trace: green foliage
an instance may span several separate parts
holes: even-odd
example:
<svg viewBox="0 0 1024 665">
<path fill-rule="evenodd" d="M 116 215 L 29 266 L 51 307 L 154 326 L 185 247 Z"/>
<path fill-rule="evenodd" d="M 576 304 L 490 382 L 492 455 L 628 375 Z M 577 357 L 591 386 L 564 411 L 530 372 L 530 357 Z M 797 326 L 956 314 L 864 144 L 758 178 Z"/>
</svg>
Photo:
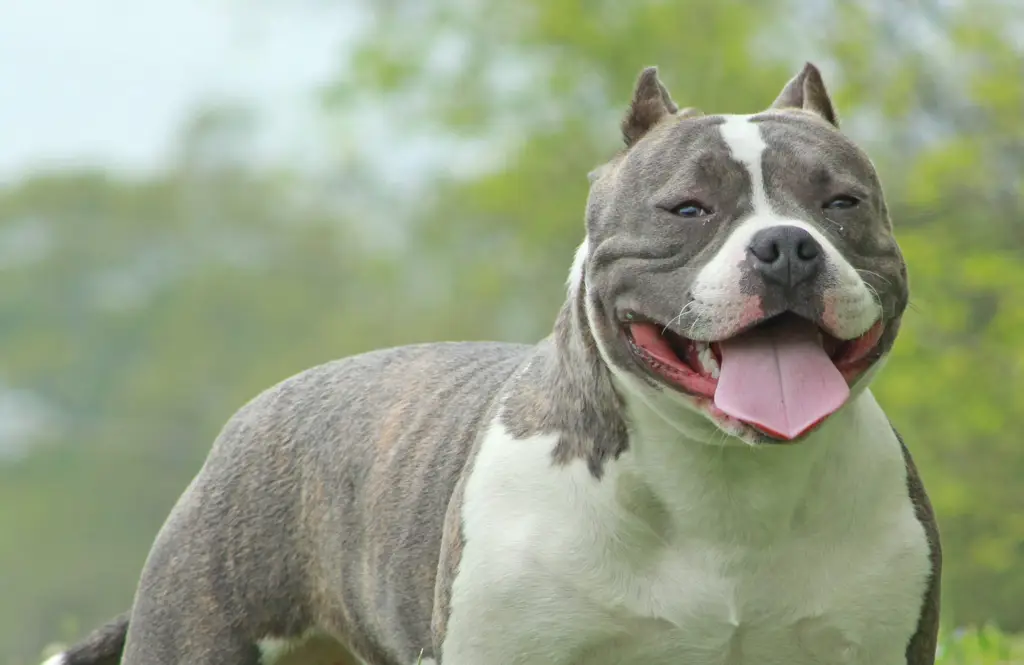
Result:
<svg viewBox="0 0 1024 665">
<path fill-rule="evenodd" d="M 574 249 L 581 240 L 587 173 L 621 146 L 617 124 L 640 67 L 656 63 L 678 102 L 710 111 L 751 112 L 765 107 L 805 58 L 823 62 L 846 129 L 866 145 L 882 174 L 897 232 L 910 265 L 913 303 L 894 354 L 874 389 L 916 456 L 940 518 L 945 547 L 944 615 L 950 626 L 996 622 L 1012 631 L 1024 631 L 1024 492 L 1019 491 L 1024 455 L 1017 433 L 1024 430 L 1024 168 L 1020 52 L 1003 28 L 1024 19 L 1024 7 L 995 0 L 958 3 L 838 3 L 823 17 L 799 0 L 728 1 L 500 0 L 365 0 L 372 20 L 343 76 L 326 93 L 328 117 L 345 120 L 356 109 L 372 108 L 385 117 L 395 146 L 430 139 L 438 148 L 432 172 L 413 186 L 393 183 L 380 145 L 367 145 L 358 125 L 331 138 L 351 149 L 329 186 L 300 174 L 246 168 L 245 113 L 204 113 L 184 132 L 179 161 L 168 173 L 132 181 L 97 172 L 41 173 L 0 189 L 0 344 L 0 388 L 19 389 L 42 405 L 44 416 L 28 455 L 0 460 L 0 664 L 25 665 L 52 639 L 71 640 L 128 606 L 146 552 L 169 507 L 197 469 L 219 427 L 245 400 L 290 374 L 335 357 L 393 344 L 442 339 L 536 340 L 550 329 Z M 988 628 L 943 638 L 944 665 L 1022 660 L 1009 641 Z"/>
<path fill-rule="evenodd" d="M 1008 636 L 991 626 L 987 625 L 982 628 L 949 632 L 942 635 L 938 649 L 939 656 L 935 665 L 1018 665 L 1024 662 L 1024 641 L 1020 637 Z"/>
</svg>

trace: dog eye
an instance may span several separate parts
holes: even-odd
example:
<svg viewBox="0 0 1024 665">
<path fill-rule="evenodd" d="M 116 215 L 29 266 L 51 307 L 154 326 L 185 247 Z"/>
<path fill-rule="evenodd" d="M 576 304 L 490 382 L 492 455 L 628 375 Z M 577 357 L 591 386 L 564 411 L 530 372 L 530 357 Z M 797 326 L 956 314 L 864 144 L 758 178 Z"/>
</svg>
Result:
<svg viewBox="0 0 1024 665">
<path fill-rule="evenodd" d="M 670 212 L 678 216 L 686 218 L 696 218 L 709 215 L 711 212 L 698 202 L 693 200 L 687 200 L 671 209 Z"/>
<path fill-rule="evenodd" d="M 847 209 L 852 208 L 859 204 L 860 200 L 852 196 L 844 195 L 839 195 L 827 201 L 822 207 L 826 209 Z"/>
</svg>

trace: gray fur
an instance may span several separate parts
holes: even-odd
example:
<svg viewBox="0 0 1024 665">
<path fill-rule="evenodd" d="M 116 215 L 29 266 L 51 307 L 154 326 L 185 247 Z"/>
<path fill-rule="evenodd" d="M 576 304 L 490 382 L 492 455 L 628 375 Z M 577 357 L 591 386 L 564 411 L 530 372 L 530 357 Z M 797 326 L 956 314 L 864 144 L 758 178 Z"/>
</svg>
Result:
<svg viewBox="0 0 1024 665">
<path fill-rule="evenodd" d="M 799 74 L 789 81 L 770 108 L 784 109 L 789 108 L 804 110 L 816 114 L 834 126 L 839 127 L 839 118 L 834 108 L 819 70 L 815 65 L 807 62 Z"/>
<path fill-rule="evenodd" d="M 125 613 L 113 619 L 106 624 L 96 629 L 84 638 L 69 652 L 65 654 L 62 665 L 118 665 L 124 645 L 129 619 L 129 613 Z"/>
<path fill-rule="evenodd" d="M 354 665 L 355 655 L 370 665 L 410 665 L 421 655 L 439 660 L 447 626 L 452 582 L 458 573 L 463 543 L 461 516 L 463 488 L 484 428 L 501 409 L 503 424 L 517 439 L 540 433 L 559 434 L 553 465 L 583 459 L 595 478 L 628 447 L 630 425 L 598 345 L 614 363 L 660 386 L 622 343 L 622 316 L 635 311 L 684 333 L 695 322 L 678 315 L 696 274 L 750 209 L 751 178 L 732 158 L 717 128 L 724 118 L 678 109 L 652 67 L 641 75 L 622 129 L 628 148 L 594 172 L 585 214 L 589 248 L 582 275 L 559 314 L 553 334 L 535 346 L 493 343 L 426 344 L 371 352 L 310 369 L 269 389 L 238 411 L 224 427 L 199 473 L 181 497 L 157 537 L 143 571 L 130 620 L 113 623 L 64 654 L 66 665 L 115 663 L 125 631 L 124 665 L 257 665 L 257 642 L 268 637 L 297 640 L 313 632 L 317 650 L 297 650 L 294 662 Z M 877 291 L 885 309 L 884 351 L 893 343 L 907 299 L 906 274 L 877 179 L 868 159 L 836 130 L 836 116 L 817 70 L 810 66 L 788 84 L 771 111 L 758 115 L 766 142 L 765 177 L 769 197 L 788 214 L 821 222 L 828 236 Z M 907 665 L 932 664 L 938 617 L 941 557 L 934 518 L 909 453 L 905 453 L 909 492 L 932 547 L 932 573 L 917 631 L 907 647 Z M 840 185 L 864 191 L 868 205 L 839 220 L 821 220 L 820 199 Z M 805 316 L 820 317 L 820 285 L 785 297 L 759 290 L 771 313 L 803 307 Z M 683 220 L 667 210 L 692 197 L 715 207 L 714 220 Z M 753 280 L 744 289 L 766 289 Z"/>
<path fill-rule="evenodd" d="M 934 664 L 940 620 L 941 592 L 942 551 L 938 527 L 932 506 L 913 459 L 902 438 L 894 428 L 903 452 L 907 473 L 908 492 L 913 503 L 917 517 L 923 526 L 929 543 L 931 568 L 917 629 L 907 646 L 906 657 L 907 665 L 930 665 Z"/>
<path fill-rule="evenodd" d="M 538 346 L 536 354 L 524 368 L 523 373 L 509 388 L 504 406 L 503 425 L 518 439 L 537 434 L 556 433 L 561 437 L 555 451 L 555 461 L 563 464 L 578 458 L 584 459 L 593 475 L 600 479 L 603 463 L 620 455 L 628 445 L 628 433 L 619 395 L 615 391 L 599 354 L 583 308 L 583 300 L 586 296 L 586 285 L 580 285 L 580 292 L 563 307 L 557 322 L 555 334 Z"/>
<path fill-rule="evenodd" d="M 180 500 L 156 540 L 142 576 L 125 650 L 126 664 L 256 662 L 252 644 L 265 637 L 296 638 L 314 626 L 340 638 L 368 662 L 408 665 L 423 649 L 428 657 L 433 651 L 430 623 L 444 515 L 480 422 L 504 381 L 527 357 L 530 347 L 485 343 L 418 345 L 370 353 L 305 371 L 261 395 L 234 415 L 218 438 L 202 470 Z"/>
<path fill-rule="evenodd" d="M 678 107 L 675 103 L 666 89 L 659 79 L 656 67 L 647 67 L 641 74 L 638 80 L 630 106 L 626 116 L 622 123 L 622 131 L 624 142 L 627 147 L 631 146 L 641 139 L 650 129 L 665 117 L 678 111 Z"/>
</svg>

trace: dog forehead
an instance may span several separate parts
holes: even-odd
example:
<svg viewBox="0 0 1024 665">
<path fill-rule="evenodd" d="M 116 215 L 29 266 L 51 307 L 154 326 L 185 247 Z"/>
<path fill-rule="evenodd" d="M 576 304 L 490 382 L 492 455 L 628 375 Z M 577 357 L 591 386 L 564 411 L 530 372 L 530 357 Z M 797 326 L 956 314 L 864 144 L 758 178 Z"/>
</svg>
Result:
<svg viewBox="0 0 1024 665">
<path fill-rule="evenodd" d="M 754 115 L 722 115 L 718 127 L 732 158 L 746 166 L 760 164 L 766 172 L 778 170 L 783 167 L 796 178 L 805 179 L 816 170 L 867 178 L 874 172 L 870 160 L 851 140 L 827 123 L 804 113 L 782 112 L 768 112 Z"/>
<path fill-rule="evenodd" d="M 724 150 L 728 148 L 722 140 L 720 127 L 726 120 L 728 116 L 716 115 L 706 115 L 702 116 L 677 118 L 675 122 L 667 123 L 661 131 L 652 134 L 653 142 L 663 147 L 671 145 L 676 148 L 689 148 L 697 147 L 710 150 Z"/>
<path fill-rule="evenodd" d="M 735 161 L 720 129 L 725 120 L 724 116 L 702 116 L 695 118 L 685 118 L 663 123 L 629 151 L 620 171 L 619 184 L 626 187 L 637 186 L 643 189 L 658 188 L 670 183 L 678 186 L 695 183 L 714 188 L 717 183 L 742 169 L 742 165 Z"/>
<path fill-rule="evenodd" d="M 806 168 L 817 168 L 831 171 L 862 170 L 866 162 L 855 146 L 838 132 L 819 120 L 797 114 L 765 112 L 758 114 L 717 114 L 668 122 L 658 128 L 630 152 L 627 163 L 639 178 L 659 180 L 670 174 L 676 179 L 700 178 L 714 172 L 741 171 L 748 175 L 765 174 L 785 168 L 805 167 L 801 173 L 792 173 L 797 177 L 807 177 Z"/>
<path fill-rule="evenodd" d="M 764 145 L 762 164 L 767 180 L 790 187 L 799 188 L 834 180 L 847 184 L 869 185 L 876 179 L 874 168 L 866 154 L 851 140 L 827 123 L 795 113 L 773 113 L 751 117 L 751 124 L 757 124 Z"/>
<path fill-rule="evenodd" d="M 665 122 L 627 153 L 611 188 L 601 187 L 592 192 L 598 201 L 623 196 L 630 201 L 651 195 L 672 198 L 667 192 L 691 193 L 695 198 L 724 196 L 750 198 L 750 204 L 765 209 L 781 205 L 788 200 L 811 200 L 827 189 L 859 191 L 868 194 L 881 190 L 873 166 L 865 154 L 850 140 L 825 121 L 804 112 L 768 111 L 754 114 L 718 114 Z"/>
</svg>

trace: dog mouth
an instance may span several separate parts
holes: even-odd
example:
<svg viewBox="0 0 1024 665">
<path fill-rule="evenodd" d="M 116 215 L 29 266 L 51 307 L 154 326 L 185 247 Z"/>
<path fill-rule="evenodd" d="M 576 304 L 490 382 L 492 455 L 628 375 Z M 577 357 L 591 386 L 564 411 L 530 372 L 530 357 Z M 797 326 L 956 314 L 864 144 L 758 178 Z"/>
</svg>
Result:
<svg viewBox="0 0 1024 665">
<path fill-rule="evenodd" d="M 867 332 L 854 339 L 840 340 L 814 323 L 789 312 L 771 318 L 728 338 L 710 342 L 689 339 L 660 324 L 640 319 L 633 313 L 623 325 L 625 336 L 634 355 L 651 371 L 673 387 L 704 402 L 713 416 L 735 419 L 774 439 L 793 440 L 811 431 L 844 404 L 850 395 L 850 387 L 881 355 L 878 348 L 884 325 L 880 318 Z"/>
</svg>

